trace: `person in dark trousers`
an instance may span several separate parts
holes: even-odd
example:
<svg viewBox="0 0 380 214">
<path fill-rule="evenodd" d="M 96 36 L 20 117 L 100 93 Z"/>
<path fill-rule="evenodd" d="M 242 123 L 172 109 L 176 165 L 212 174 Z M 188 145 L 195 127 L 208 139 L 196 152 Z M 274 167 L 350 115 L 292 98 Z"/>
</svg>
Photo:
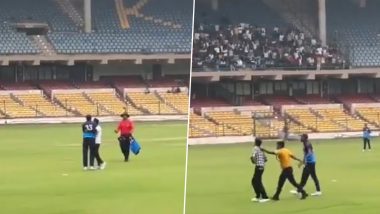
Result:
<svg viewBox="0 0 380 214">
<path fill-rule="evenodd" d="M 281 192 L 286 180 L 290 180 L 289 181 L 293 186 L 297 188 L 297 191 L 301 193 L 302 195 L 301 199 L 305 199 L 308 195 L 303 189 L 296 181 L 293 174 L 292 161 L 292 159 L 297 160 L 302 165 L 303 161 L 294 156 L 290 150 L 286 148 L 285 147 L 285 143 L 284 141 L 280 141 L 278 142 L 277 143 L 277 150 L 272 152 L 262 148 L 262 152 L 263 151 L 269 154 L 276 155 L 280 163 L 282 170 L 282 171 L 279 177 L 278 184 L 276 192 L 272 198 L 272 200 L 278 201 Z"/>
<path fill-rule="evenodd" d="M 363 144 L 364 142 L 363 149 L 363 153 L 367 148 L 367 144 L 368 146 L 369 151 L 371 151 L 371 146 L 370 141 L 371 135 L 371 131 L 368 126 L 369 125 L 365 124 L 363 130 Z"/>
<path fill-rule="evenodd" d="M 130 117 L 128 113 L 124 112 L 126 113 L 121 114 L 122 120 L 119 124 L 117 128 L 116 130 L 115 128 L 115 133 L 119 133 L 119 139 L 118 137 L 120 147 L 122 152 L 124 156 L 124 161 L 127 162 L 129 161 L 130 145 L 131 140 L 133 139 L 132 134 L 134 129 L 134 125 L 130 119 L 128 118 Z"/>
<path fill-rule="evenodd" d="M 287 122 L 286 122 L 283 128 L 283 136 L 284 134 L 283 139 L 284 141 L 288 141 L 289 139 L 289 128 Z"/>
<path fill-rule="evenodd" d="M 100 126 L 99 119 L 95 118 L 93 120 L 96 125 L 96 130 L 97 132 L 95 141 L 94 156 L 97 161 L 100 170 L 101 169 L 105 169 L 106 165 L 106 161 L 105 163 L 100 156 L 99 152 L 100 146 L 102 142 L 102 127 Z"/>
<path fill-rule="evenodd" d="M 88 157 L 88 153 L 90 153 L 90 158 L 89 163 L 90 161 L 90 169 L 92 170 L 96 168 L 94 168 L 95 140 L 97 132 L 96 129 L 96 125 L 92 120 L 92 119 L 91 115 L 87 115 L 86 118 L 86 122 L 82 124 L 83 140 L 82 150 L 83 154 L 83 164 L 84 170 L 88 170 Z"/>
<path fill-rule="evenodd" d="M 258 202 L 265 202 L 269 201 L 269 199 L 265 190 L 262 180 L 262 176 L 264 172 L 265 164 L 267 160 L 265 154 L 261 149 L 262 140 L 258 138 L 255 139 L 255 144 L 252 155 L 250 158 L 252 163 L 255 164 L 255 169 L 253 177 L 251 181 L 251 183 L 256 195 L 251 201 Z"/>
<path fill-rule="evenodd" d="M 316 157 L 312 145 L 308 139 L 308 135 L 306 134 L 302 134 L 301 137 L 301 141 L 303 144 L 304 160 L 305 166 L 304 166 L 301 178 L 300 187 L 304 188 L 306 184 L 309 177 L 310 176 L 311 176 L 314 182 L 316 188 L 316 192 L 315 193 L 311 193 L 312 196 L 318 196 L 322 195 L 318 178 L 316 172 Z M 295 194 L 299 193 L 297 191 L 293 190 L 292 189 L 291 193 Z"/>
</svg>

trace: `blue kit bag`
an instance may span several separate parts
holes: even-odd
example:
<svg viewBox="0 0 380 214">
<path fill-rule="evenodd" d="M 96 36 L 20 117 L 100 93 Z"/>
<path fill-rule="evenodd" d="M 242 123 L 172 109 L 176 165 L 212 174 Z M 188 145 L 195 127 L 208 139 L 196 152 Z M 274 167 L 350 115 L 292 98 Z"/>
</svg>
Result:
<svg viewBox="0 0 380 214">
<path fill-rule="evenodd" d="M 133 154 L 138 155 L 140 153 L 141 147 L 140 145 L 134 137 L 131 141 L 130 150 L 131 150 Z"/>
</svg>

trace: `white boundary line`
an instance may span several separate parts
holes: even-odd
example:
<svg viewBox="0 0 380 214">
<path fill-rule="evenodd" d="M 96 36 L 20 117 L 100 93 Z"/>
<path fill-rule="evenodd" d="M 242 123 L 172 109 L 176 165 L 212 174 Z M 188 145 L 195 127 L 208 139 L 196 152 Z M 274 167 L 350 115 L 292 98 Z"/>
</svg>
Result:
<svg viewBox="0 0 380 214">
<path fill-rule="evenodd" d="M 0 119 L 0 125 L 5 124 L 51 124 L 58 123 L 56 124 L 63 123 L 81 123 L 85 120 L 83 116 L 81 117 L 66 117 L 44 118 L 28 118 L 6 119 Z M 180 121 L 180 120 L 184 121 L 188 120 L 188 115 L 138 115 L 134 116 L 130 116 L 133 121 L 146 122 L 144 121 L 152 122 L 159 121 L 157 122 L 164 121 Z M 106 122 L 113 122 L 120 121 L 120 117 L 118 116 L 100 116 L 96 118 L 99 118 L 101 121 Z"/>
<path fill-rule="evenodd" d="M 192 84 L 191 86 L 192 80 L 192 72 L 193 52 L 194 26 L 195 6 L 195 0 L 193 0 L 192 13 L 192 18 L 191 45 L 191 51 L 189 71 L 189 93 L 188 100 L 189 98 L 188 107 L 188 116 L 187 121 L 188 119 L 187 129 L 187 133 L 186 138 L 187 136 L 186 145 L 186 154 L 185 169 L 184 186 L 184 190 L 183 209 L 183 214 L 186 214 L 187 190 L 187 184 L 188 166 L 188 162 L 189 142 L 188 144 L 189 136 L 190 116 L 191 92 Z"/>
<path fill-rule="evenodd" d="M 170 138 L 164 137 L 160 138 L 140 138 L 137 140 L 144 142 L 144 141 L 155 142 L 165 142 L 176 141 L 185 140 L 188 138 L 184 137 L 172 137 Z M 77 147 L 82 146 L 82 144 L 79 140 L 78 143 L 74 143 L 62 144 L 63 143 L 56 144 L 53 146 L 60 147 Z M 102 145 L 107 146 L 109 146 L 115 144 L 117 140 L 116 141 L 116 137 L 114 141 L 109 140 L 109 139 L 105 141 L 102 141 Z"/>
</svg>

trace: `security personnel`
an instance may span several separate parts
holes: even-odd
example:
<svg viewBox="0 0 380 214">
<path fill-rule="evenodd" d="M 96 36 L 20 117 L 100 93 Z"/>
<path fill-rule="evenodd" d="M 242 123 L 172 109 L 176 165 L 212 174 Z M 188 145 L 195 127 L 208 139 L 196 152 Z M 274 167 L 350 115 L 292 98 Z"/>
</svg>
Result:
<svg viewBox="0 0 380 214">
<path fill-rule="evenodd" d="M 252 198 L 251 201 L 258 202 L 265 202 L 269 201 L 268 197 L 263 184 L 262 180 L 262 176 L 264 172 L 265 164 L 267 160 L 265 154 L 261 149 L 262 140 L 256 137 L 255 142 L 255 146 L 253 150 L 252 156 L 250 157 L 253 164 L 255 164 L 255 169 L 254 174 L 252 178 L 251 183 L 255 193 L 256 193 L 256 197 Z"/>
<path fill-rule="evenodd" d="M 303 164 L 303 161 L 294 156 L 290 150 L 286 148 L 285 147 L 285 143 L 284 141 L 281 141 L 277 142 L 277 150 L 273 152 L 271 151 L 266 150 L 262 148 L 262 152 L 263 151 L 269 154 L 276 155 L 280 163 L 282 170 L 280 175 L 276 192 L 272 198 L 272 200 L 278 201 L 279 200 L 279 196 L 284 185 L 286 180 L 288 180 L 293 186 L 297 188 L 297 191 L 301 193 L 302 195 L 301 199 L 305 199 L 308 195 L 304 190 L 295 180 L 293 172 L 292 163 L 292 159 L 299 161 L 300 165 Z"/>
</svg>

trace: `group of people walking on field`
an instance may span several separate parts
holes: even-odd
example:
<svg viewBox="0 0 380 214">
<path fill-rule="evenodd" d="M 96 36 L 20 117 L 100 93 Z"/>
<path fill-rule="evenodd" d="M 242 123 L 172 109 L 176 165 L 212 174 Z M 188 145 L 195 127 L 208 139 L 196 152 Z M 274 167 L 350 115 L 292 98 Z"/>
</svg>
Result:
<svg viewBox="0 0 380 214">
<path fill-rule="evenodd" d="M 267 160 L 266 154 L 275 155 L 279 161 L 282 170 L 279 177 L 276 191 L 271 199 L 276 201 L 280 200 L 280 194 L 287 179 L 297 190 L 290 191 L 294 194 L 301 194 L 301 199 L 306 199 L 308 196 L 304 189 L 304 188 L 310 175 L 315 183 L 316 191 L 310 195 L 314 196 L 318 196 L 322 195 L 318 178 L 316 172 L 316 157 L 312 145 L 308 139 L 308 134 L 301 134 L 301 140 L 303 147 L 304 156 L 302 160 L 293 155 L 291 151 L 285 147 L 285 141 L 277 141 L 277 150 L 273 151 L 269 151 L 261 147 L 262 144 L 262 140 L 258 138 L 255 139 L 255 144 L 251 158 L 252 163 L 255 164 L 255 171 L 251 183 L 256 196 L 251 200 L 257 202 L 266 202 L 270 200 L 263 185 L 262 178 Z M 300 183 L 297 183 L 294 177 L 292 164 L 292 160 L 295 160 L 299 162 L 299 167 L 304 166 Z"/>
<path fill-rule="evenodd" d="M 102 142 L 102 129 L 100 125 L 99 119 L 95 118 L 93 120 L 91 115 L 86 115 L 86 122 L 82 124 L 83 140 L 82 148 L 83 156 L 83 169 L 86 170 L 104 169 L 106 166 L 106 162 L 101 159 L 99 152 L 100 146 Z M 120 115 L 122 118 L 114 132 L 119 135 L 118 139 L 120 148 L 122 153 L 124 157 L 124 161 L 127 162 L 129 161 L 130 146 L 133 138 L 132 134 L 134 129 L 134 123 L 129 119 L 130 115 L 126 112 Z M 96 159 L 98 167 L 94 167 L 95 161 Z"/>
<path fill-rule="evenodd" d="M 255 143 L 252 155 L 250 158 L 252 163 L 255 164 L 255 169 L 253 177 L 251 181 L 252 186 L 256 195 L 252 200 L 258 202 L 266 202 L 270 200 L 263 185 L 262 178 L 267 160 L 266 154 L 275 155 L 279 161 L 282 169 L 280 176 L 279 176 L 277 188 L 275 193 L 271 199 L 276 201 L 280 200 L 280 194 L 284 185 L 286 180 L 287 180 L 297 189 L 290 192 L 294 194 L 300 194 L 302 199 L 306 199 L 308 196 L 304 189 L 308 179 L 311 175 L 315 185 L 316 191 L 310 195 L 314 196 L 318 196 L 322 195 L 320 185 L 316 171 L 316 156 L 309 138 L 308 134 L 302 134 L 300 140 L 303 145 L 303 159 L 300 159 L 293 155 L 291 151 L 285 147 L 285 141 L 278 141 L 277 144 L 277 150 L 273 151 L 269 151 L 262 147 L 262 140 L 258 138 L 255 139 Z M 372 132 L 368 125 L 364 124 L 362 136 L 363 142 L 363 152 L 367 150 L 371 151 L 371 146 L 370 141 Z M 297 183 L 294 177 L 293 173 L 292 160 L 295 160 L 299 162 L 299 167 L 303 166 L 303 169 L 300 183 Z M 285 134 L 285 140 L 288 138 L 287 128 Z"/>
</svg>

